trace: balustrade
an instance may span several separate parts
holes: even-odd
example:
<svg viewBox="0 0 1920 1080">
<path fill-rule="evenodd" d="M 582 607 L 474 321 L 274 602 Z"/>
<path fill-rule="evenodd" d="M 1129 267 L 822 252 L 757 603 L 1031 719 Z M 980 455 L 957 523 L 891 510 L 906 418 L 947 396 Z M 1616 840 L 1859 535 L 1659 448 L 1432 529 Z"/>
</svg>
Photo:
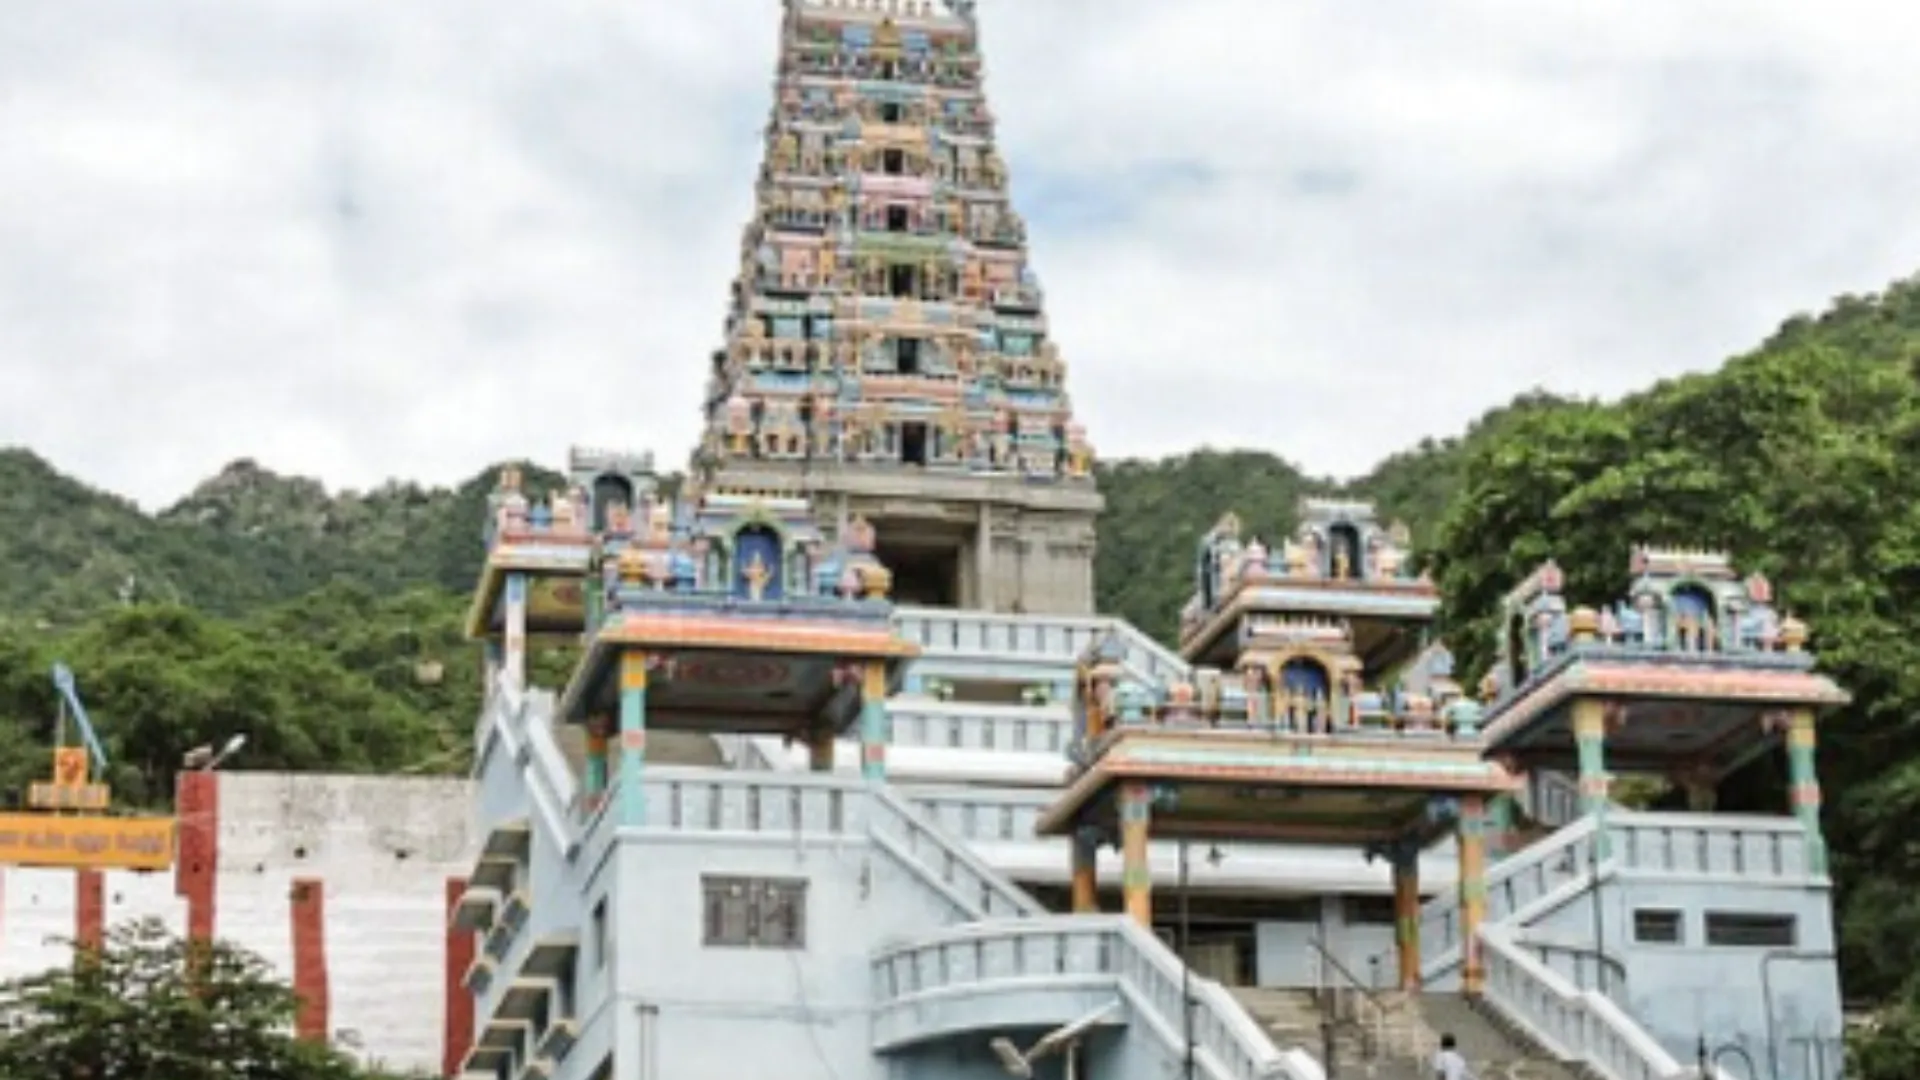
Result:
<svg viewBox="0 0 1920 1080">
<path fill-rule="evenodd" d="M 899 635 L 922 646 L 928 656 L 985 657 L 1068 665 L 1076 664 L 1089 648 L 1109 633 L 1118 633 L 1126 647 L 1126 663 L 1141 680 L 1160 684 L 1187 677 L 1188 666 L 1174 654 L 1122 620 L 1071 616 L 1018 615 L 926 608 L 898 608 L 893 618 Z"/>
<path fill-rule="evenodd" d="M 1731 876 L 1745 881 L 1807 881 L 1825 876 L 1814 871 L 1805 827 L 1795 819 L 1726 815 L 1612 812 L 1607 818 L 1614 856 L 1621 868 L 1636 873 Z"/>
<path fill-rule="evenodd" d="M 1669 1080 L 1683 1073 L 1680 1064 L 1613 1001 L 1600 993 L 1580 989 L 1533 957 L 1497 927 L 1482 930 L 1486 996 L 1499 1009 L 1557 1056 L 1581 1061 L 1608 1080 Z"/>
<path fill-rule="evenodd" d="M 1794 819 L 1725 815 L 1649 813 L 1613 809 L 1606 818 L 1610 852 L 1603 866 L 1595 868 L 1594 818 L 1582 818 L 1522 852 L 1492 865 L 1486 873 L 1486 923 L 1493 926 L 1522 916 L 1543 899 L 1574 882 L 1591 880 L 1599 868 L 1634 874 L 1735 877 L 1746 883 L 1799 884 L 1821 879 L 1810 867 L 1807 839 L 1803 827 Z M 1429 980 L 1459 963 L 1460 909 L 1458 894 L 1448 890 L 1421 906 L 1420 937 Z M 1393 955 L 1389 950 L 1372 959 L 1374 967 L 1392 971 Z"/>
<path fill-rule="evenodd" d="M 1170 1045 L 1182 1045 L 1187 1000 L 1191 1000 L 1196 1064 L 1218 1080 L 1259 1080 L 1279 1076 L 1297 1080 L 1321 1080 L 1324 1074 L 1305 1053 L 1280 1051 L 1216 982 L 1183 977 L 1181 962 L 1161 940 L 1123 917 L 1054 916 L 963 928 L 879 950 L 873 962 L 873 991 L 878 1023 L 923 995 L 977 986 L 982 993 L 1032 986 L 1046 979 L 1083 980 L 1092 977 L 1110 978 L 1134 1005 L 1134 1015 Z"/>
<path fill-rule="evenodd" d="M 922 707 L 907 701 L 895 701 L 889 709 L 892 730 L 891 745 L 903 747 L 1064 754 L 1072 737 L 1072 722 L 1062 709 L 1057 715 L 1035 716 L 1027 709 L 996 712 L 989 706 L 972 707 L 962 706 Z"/>
<path fill-rule="evenodd" d="M 1043 841 L 1035 835 L 1035 827 L 1041 813 L 1057 796 L 1051 791 L 1037 791 L 1029 795 L 993 790 L 968 790 L 948 792 L 919 792 L 912 797 L 913 803 L 944 830 L 969 843 L 1020 842 L 1045 842 L 1065 849 L 1065 841 L 1051 838 Z"/>
</svg>

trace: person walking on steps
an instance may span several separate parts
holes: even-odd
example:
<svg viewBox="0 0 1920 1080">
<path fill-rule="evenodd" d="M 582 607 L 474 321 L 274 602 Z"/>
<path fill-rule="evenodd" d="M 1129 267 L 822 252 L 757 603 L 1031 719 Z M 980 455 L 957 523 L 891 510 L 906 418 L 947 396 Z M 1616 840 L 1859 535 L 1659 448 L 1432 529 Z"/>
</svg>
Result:
<svg viewBox="0 0 1920 1080">
<path fill-rule="evenodd" d="M 1433 1080 L 1477 1080 L 1469 1068 L 1463 1056 L 1458 1052 L 1456 1038 L 1450 1033 L 1444 1033 L 1441 1037 L 1439 1047 L 1433 1058 Z"/>
</svg>

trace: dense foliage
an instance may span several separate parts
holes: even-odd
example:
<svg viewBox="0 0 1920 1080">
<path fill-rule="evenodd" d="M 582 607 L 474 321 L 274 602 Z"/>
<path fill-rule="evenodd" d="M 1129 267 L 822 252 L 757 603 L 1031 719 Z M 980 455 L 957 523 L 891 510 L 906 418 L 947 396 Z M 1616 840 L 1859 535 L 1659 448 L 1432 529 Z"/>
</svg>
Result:
<svg viewBox="0 0 1920 1080">
<path fill-rule="evenodd" d="M 259 957 L 225 944 L 197 945 L 173 936 L 156 920 L 118 926 L 80 962 L 0 985 L 0 1079 L 95 1078 L 102 1080 L 395 1080 L 357 1064 L 324 1045 L 296 1040 L 290 1032 L 299 1001 Z"/>
<path fill-rule="evenodd" d="M 1422 442 L 1347 484 L 1312 478 L 1266 452 L 1203 450 L 1166 460 L 1105 462 L 1097 571 L 1101 607 L 1166 637 L 1186 594 L 1196 538 L 1227 509 L 1269 538 L 1289 529 L 1301 494 L 1368 496 L 1412 527 L 1421 560 L 1447 595 L 1446 633 L 1471 679 L 1489 658 L 1491 613 L 1502 593 L 1548 555 L 1565 567 L 1574 600 L 1609 601 L 1625 587 L 1628 551 L 1636 541 L 1721 548 L 1775 580 L 1786 608 L 1813 624 L 1816 649 L 1857 699 L 1825 728 L 1821 763 L 1843 922 L 1844 969 L 1850 999 L 1894 1003 L 1920 992 L 1920 852 L 1907 842 L 1920 802 L 1920 399 L 1920 278 L 1872 298 L 1844 298 L 1820 318 L 1796 317 L 1753 353 L 1608 405 L 1530 393 L 1490 413 L 1459 438 Z M 481 556 L 478 531 L 492 467 L 453 490 L 393 484 L 369 494 L 335 494 L 240 462 L 157 516 L 61 476 L 26 451 L 0 451 L 0 566 L 0 719 L 0 784 L 11 790 L 43 764 L 39 752 L 57 709 L 44 672 L 56 656 L 73 665 L 116 753 L 115 783 L 135 800 L 162 800 L 181 751 L 248 730 L 248 766 L 374 770 L 461 768 L 479 689 L 474 656 L 458 640 L 458 622 Z M 1896 1011 L 1873 1052 L 1920 1075 L 1920 1058 L 1900 1056 L 1918 1025 Z M 1779 779 L 1763 766 L 1736 784 L 1735 800 L 1780 802 Z M 555 478 L 530 469 L 536 490 Z"/>
</svg>

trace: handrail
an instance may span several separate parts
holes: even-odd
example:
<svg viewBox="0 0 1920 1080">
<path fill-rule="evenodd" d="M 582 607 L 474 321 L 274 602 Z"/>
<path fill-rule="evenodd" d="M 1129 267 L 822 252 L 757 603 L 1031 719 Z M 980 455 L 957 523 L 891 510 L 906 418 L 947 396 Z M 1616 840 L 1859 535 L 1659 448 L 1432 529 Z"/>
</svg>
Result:
<svg viewBox="0 0 1920 1080">
<path fill-rule="evenodd" d="M 1280 1050 L 1224 988 L 1209 979 L 1192 980 L 1183 988 L 1180 961 L 1165 943 L 1130 919 L 1121 916 L 1053 915 L 1011 921 L 967 925 L 883 946 L 873 955 L 875 1005 L 881 1009 L 961 983 L 987 988 L 999 980 L 1024 989 L 1034 977 L 1102 975 L 1114 980 L 1134 1006 L 1135 1017 L 1168 1046 L 1184 1048 L 1183 1001 L 1193 1001 L 1195 1063 L 1215 1080 L 1262 1080 L 1279 1076 L 1294 1080 L 1325 1080 L 1318 1063 L 1299 1049 Z M 1014 971 L 976 962 L 994 940 L 1024 942 L 1047 936 L 1069 939 L 1096 938 L 1103 945 L 1095 954 L 1077 953 L 1069 960 L 1064 949 L 1016 947 L 1010 951 Z M 930 971 L 945 982 L 927 986 L 924 978 Z M 1070 970 L 1091 964 L 1091 970 Z"/>
<path fill-rule="evenodd" d="M 1480 934 L 1486 966 L 1485 998 L 1543 1048 L 1564 1060 L 1580 1060 L 1608 1080 L 1671 1080 L 1692 1074 L 1606 995 L 1578 988 L 1531 956 L 1501 927 L 1484 927 Z M 1710 1067 L 1709 1080 L 1734 1080 L 1716 1067 Z"/>
<path fill-rule="evenodd" d="M 1547 960 L 1547 954 L 1562 953 L 1581 959 L 1593 960 L 1597 970 L 1603 968 L 1613 974 L 1612 990 L 1603 978 L 1596 989 L 1611 997 L 1623 999 L 1628 977 L 1628 967 L 1620 958 L 1597 947 L 1548 939 L 1529 934 L 1519 928 L 1512 928 L 1511 933 L 1513 942 L 1520 947 L 1538 951 L 1543 964 L 1551 968 Z M 1579 985 L 1579 973 L 1577 969 L 1572 981 Z"/>
<path fill-rule="evenodd" d="M 1122 618 L 1101 616 L 1048 615 L 1020 615 L 926 607 L 898 607 L 894 613 L 895 624 L 905 636 L 924 647 L 923 657 L 960 656 L 984 653 L 1015 652 L 1040 656 L 1057 663 L 1077 663 L 1086 649 L 1108 632 L 1122 637 L 1126 650 L 1125 665 L 1144 681 L 1159 684 L 1187 677 L 1191 667 L 1170 649 Z M 1019 628 L 1032 628 L 1036 634 L 1052 627 L 1061 630 L 1065 648 L 1040 650 L 1030 644 L 1023 648 L 1011 640 L 1006 650 L 988 647 L 972 648 L 958 643 L 958 627 L 982 628 L 996 624 L 1009 628 L 1010 638 L 1019 636 Z M 915 623 L 928 626 L 939 621 L 956 628 L 953 645 L 934 641 L 929 633 L 908 633 Z"/>
<path fill-rule="evenodd" d="M 526 786 L 533 811 L 562 850 L 572 850 L 580 838 L 568 813 L 572 792 L 559 786 L 550 774 L 553 759 L 559 751 L 544 723 L 529 723 L 528 712 L 538 712 L 543 718 L 551 715 L 552 695 L 526 691 L 513 685 L 503 673 L 497 680 L 483 707 L 480 728 L 494 731 Z"/>
<path fill-rule="evenodd" d="M 1369 986 L 1334 956 L 1319 937 L 1309 938 L 1309 943 L 1327 965 L 1349 984 L 1349 989 L 1358 991 L 1372 1011 L 1371 1051 L 1375 1056 L 1391 1057 L 1387 1045 L 1387 1015 L 1393 1009 L 1380 992 Z M 1413 1044 L 1406 1048 L 1408 1058 L 1417 1065 L 1428 1058 L 1437 1046 L 1431 1034 L 1423 1026 L 1411 1032 Z M 1335 1015 L 1329 1008 L 1329 1015 Z"/>
<path fill-rule="evenodd" d="M 1368 1057 L 1380 1054 L 1384 1046 L 1386 1005 L 1376 992 L 1362 984 L 1325 946 L 1319 937 L 1308 939 L 1308 944 L 1319 957 L 1323 966 L 1316 993 L 1322 1011 L 1332 1020 L 1348 1019 L 1356 1023 L 1363 1022 L 1357 1015 L 1350 1018 L 1340 1016 L 1337 994 L 1341 988 L 1329 986 L 1324 971 L 1329 967 L 1349 984 L 1346 989 L 1359 992 L 1363 1000 L 1372 1006 L 1372 1030 L 1369 1034 Z"/>
<path fill-rule="evenodd" d="M 1524 903 L 1519 882 L 1525 878 L 1533 887 L 1523 890 L 1530 900 L 1550 894 L 1557 886 L 1587 873 L 1586 860 L 1578 856 L 1580 846 L 1591 841 L 1595 820 L 1587 816 L 1559 830 L 1520 853 L 1488 866 L 1485 878 L 1487 903 L 1485 922 L 1493 925 L 1511 916 Z M 1460 902 L 1457 890 L 1448 890 L 1422 904 L 1419 914 L 1419 937 L 1422 947 L 1422 980 L 1430 981 L 1448 969 L 1450 961 L 1458 963 Z M 1393 948 L 1371 956 L 1368 961 L 1389 970 L 1396 961 Z"/>
<path fill-rule="evenodd" d="M 980 904 L 985 916 L 1008 913 L 995 910 L 995 900 L 1012 910 L 1011 914 L 1032 915 L 1045 913 L 1045 907 L 1009 879 L 1000 874 L 974 853 L 969 845 L 955 839 L 937 824 L 886 786 L 868 786 L 874 803 L 891 814 L 893 820 L 909 829 L 909 836 L 924 835 L 940 848 L 951 866 L 957 864 L 973 874 L 980 887 Z M 877 820 L 870 827 L 877 827 Z"/>
<path fill-rule="evenodd" d="M 1377 991 L 1367 986 L 1331 953 L 1320 938 L 1315 937 L 1308 940 L 1310 947 L 1317 952 L 1325 963 L 1375 1006 L 1384 1010 L 1384 1002 Z"/>
</svg>

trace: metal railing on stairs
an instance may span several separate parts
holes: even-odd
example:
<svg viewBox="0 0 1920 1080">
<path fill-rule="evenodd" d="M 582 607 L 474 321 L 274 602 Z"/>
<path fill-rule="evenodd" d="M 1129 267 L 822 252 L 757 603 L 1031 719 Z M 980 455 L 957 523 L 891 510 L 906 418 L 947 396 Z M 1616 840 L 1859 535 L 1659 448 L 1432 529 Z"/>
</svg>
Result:
<svg viewBox="0 0 1920 1080">
<path fill-rule="evenodd" d="M 1315 1004 L 1331 1026 L 1345 1025 L 1361 1035 L 1361 1052 L 1364 1063 L 1406 1061 L 1416 1069 L 1430 1059 L 1437 1045 L 1403 998 L 1397 1004 L 1354 974 L 1317 937 L 1307 942 L 1318 958 L 1318 976 L 1314 990 Z M 1327 1062 L 1330 1072 L 1335 1071 L 1331 1061 Z"/>
</svg>

